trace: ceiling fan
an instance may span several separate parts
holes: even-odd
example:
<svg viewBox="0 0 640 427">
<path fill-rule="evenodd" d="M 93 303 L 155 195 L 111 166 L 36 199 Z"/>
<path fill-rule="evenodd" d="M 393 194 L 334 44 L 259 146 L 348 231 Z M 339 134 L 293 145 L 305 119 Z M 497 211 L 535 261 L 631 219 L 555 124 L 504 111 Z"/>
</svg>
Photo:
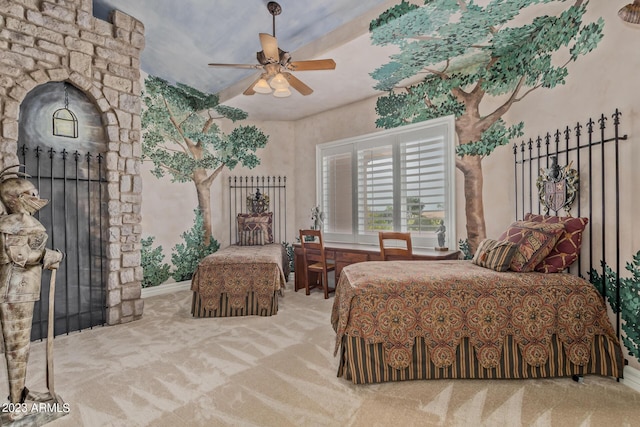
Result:
<svg viewBox="0 0 640 427">
<path fill-rule="evenodd" d="M 334 70 L 336 65 L 334 59 L 322 59 L 316 60 L 294 61 L 289 53 L 279 48 L 275 34 L 275 16 L 281 14 L 282 8 L 277 2 L 271 1 L 266 5 L 273 18 L 273 35 L 263 33 L 259 34 L 262 50 L 256 53 L 258 64 L 237 64 L 211 63 L 207 65 L 214 67 L 226 67 L 250 69 L 262 69 L 263 73 L 242 94 L 251 96 L 257 92 L 267 94 L 272 92 L 275 97 L 288 97 L 291 93 L 288 87 L 292 87 L 305 97 L 314 91 L 290 72 L 317 70 Z"/>
</svg>

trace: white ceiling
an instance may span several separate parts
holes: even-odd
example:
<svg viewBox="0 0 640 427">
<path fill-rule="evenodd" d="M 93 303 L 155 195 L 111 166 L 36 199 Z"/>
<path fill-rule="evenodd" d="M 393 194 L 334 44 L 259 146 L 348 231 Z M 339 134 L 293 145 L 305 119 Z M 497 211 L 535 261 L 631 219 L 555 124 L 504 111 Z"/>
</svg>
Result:
<svg viewBox="0 0 640 427">
<path fill-rule="evenodd" d="M 370 22 L 399 0 L 278 0 L 283 12 L 275 18 L 276 34 L 280 48 L 290 52 L 294 60 L 333 58 L 336 63 L 336 70 L 296 72 L 296 76 L 315 91 L 311 95 L 303 96 L 295 91 L 289 98 L 276 98 L 271 95 L 242 95 L 243 91 L 258 77 L 260 71 L 207 67 L 208 62 L 257 64 L 255 53 L 261 49 L 258 36 L 260 32 L 272 33 L 272 17 L 266 6 L 268 0 L 183 0 L 177 4 L 174 0 L 94 0 L 94 15 L 105 20 L 111 10 L 118 9 L 142 21 L 145 26 L 146 45 L 141 58 L 142 72 L 161 77 L 172 82 L 182 82 L 205 92 L 219 94 L 221 103 L 242 109 L 254 120 L 294 120 L 373 96 L 379 93 L 373 89 L 375 82 L 368 74 L 388 60 L 389 54 L 396 52 L 393 47 L 379 47 L 370 45 L 368 28 Z"/>
</svg>

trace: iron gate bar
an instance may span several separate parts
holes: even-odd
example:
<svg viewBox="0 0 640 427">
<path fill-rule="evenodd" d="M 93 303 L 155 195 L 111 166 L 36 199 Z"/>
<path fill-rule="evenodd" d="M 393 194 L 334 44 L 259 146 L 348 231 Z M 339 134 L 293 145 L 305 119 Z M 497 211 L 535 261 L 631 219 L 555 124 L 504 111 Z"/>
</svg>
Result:
<svg viewBox="0 0 640 427">
<path fill-rule="evenodd" d="M 90 161 L 92 157 L 90 151 L 85 154 L 87 161 L 87 198 L 88 202 L 87 205 L 88 213 L 87 217 L 88 229 L 88 255 L 89 277 L 89 311 L 90 325 L 92 325 L 93 318 L 92 314 L 92 293 L 93 289 L 92 272 L 92 264 L 91 241 L 91 168 Z"/>
<path fill-rule="evenodd" d="M 601 185 L 602 197 L 601 201 L 602 215 L 602 222 L 603 226 L 601 231 L 602 249 L 602 264 L 606 266 L 606 235 L 605 224 L 607 224 L 606 219 L 606 198 L 605 161 L 605 147 L 603 142 L 601 149 Z M 605 128 L 606 118 L 603 113 L 598 121 L 600 124 L 600 140 L 605 141 Z M 606 300 L 607 289 L 606 284 L 607 280 L 606 273 L 603 268 L 603 298 Z M 619 245 L 619 241 L 617 241 L 615 245 Z"/>
<path fill-rule="evenodd" d="M 620 113 L 617 109 L 616 112 L 613 116 L 614 122 L 615 171 L 616 205 L 616 242 L 619 242 L 616 246 L 616 273 L 616 300 L 618 306 L 617 308 L 620 315 L 616 316 L 616 330 L 620 332 L 621 324 L 621 312 L 620 301 L 621 303 L 620 286 L 621 257 L 619 241 L 620 243 L 620 211 L 619 207 L 620 201 L 620 185 L 619 162 L 619 135 Z"/>
<path fill-rule="evenodd" d="M 63 201 L 63 207 L 64 217 L 68 219 L 67 196 L 67 167 L 66 162 L 68 153 L 65 148 L 62 150 L 63 168 L 63 192 L 64 196 Z M 65 300 L 65 322 L 67 335 L 69 334 L 70 324 L 69 312 L 70 310 L 68 296 Z M 69 291 L 68 258 L 67 254 L 64 255 L 65 271 L 65 295 L 68 295 Z M 68 222 L 65 221 L 64 233 L 65 239 L 65 243 L 64 247 L 66 248 L 68 240 Z"/>
<path fill-rule="evenodd" d="M 530 183 L 533 178 L 533 162 L 529 162 L 529 181 Z M 530 137 L 528 143 L 529 157 L 531 157 L 533 148 L 533 141 Z M 532 210 L 533 202 L 533 192 L 529 192 L 529 205 Z"/>
<path fill-rule="evenodd" d="M 75 202 L 76 210 L 76 265 L 80 266 L 80 256 L 81 254 L 79 245 L 80 245 L 79 239 L 80 233 L 80 216 L 79 205 L 77 201 L 79 193 L 79 183 L 78 179 L 79 173 L 79 162 L 80 154 L 77 150 L 74 152 L 75 170 L 75 190 L 76 204 Z M 78 321 L 80 321 L 81 305 L 81 289 L 79 285 L 81 281 L 80 274 L 80 270 L 81 269 L 77 268 L 77 279 L 78 287 L 77 285 L 78 317 Z"/>
<path fill-rule="evenodd" d="M 50 181 L 50 193 L 51 195 L 49 203 L 50 207 L 50 219 L 51 229 L 49 233 L 51 237 L 50 242 L 50 246 L 52 249 L 56 249 L 55 240 L 56 235 L 55 218 L 55 202 L 54 181 L 52 178 Z M 50 169 L 52 177 L 54 174 L 54 157 L 55 151 L 52 146 L 51 148 L 49 148 Z M 45 313 L 45 304 L 41 304 L 41 313 Z M 55 308 L 54 310 L 54 316 L 50 318 L 54 318 L 54 327 L 53 329 L 55 337 Z M 52 304 L 46 304 L 47 313 L 50 305 Z M 44 319 L 45 314 L 41 314 L 41 319 Z M 41 321 L 40 324 L 42 326 L 44 322 Z M 54 300 L 55 302 L 55 295 L 53 295 Z M 52 274 L 50 271 L 48 274 Z M 52 295 L 49 292 L 48 295 Z M 41 299 L 42 301 L 42 294 Z"/>
<path fill-rule="evenodd" d="M 100 267 L 100 281 L 101 285 L 100 290 L 102 305 L 101 303 L 102 311 L 102 319 L 106 319 L 106 290 L 104 285 L 105 281 L 104 272 L 104 245 L 103 238 L 104 232 L 102 218 L 103 195 L 102 190 L 102 185 L 98 185 L 99 198 L 98 196 L 99 204 L 99 209 L 100 213 L 99 218 L 99 233 Z M 97 156 L 98 162 L 98 176 L 100 180 L 102 177 L 102 161 L 104 157 L 100 152 Z"/>
<path fill-rule="evenodd" d="M 590 118 L 587 124 L 588 134 L 589 135 L 588 140 L 588 159 L 589 171 L 593 171 L 593 125 L 596 123 Z M 593 183 L 591 179 L 589 179 L 589 199 L 588 209 L 589 215 L 593 210 L 593 200 L 591 196 L 593 193 Z M 590 262 L 589 266 L 592 267 L 593 251 L 593 238 L 591 237 L 589 240 L 589 258 Z M 589 234 L 593 237 L 593 223 L 591 220 L 589 223 Z"/>
<path fill-rule="evenodd" d="M 576 144 L 576 148 L 581 146 L 581 133 L 582 125 L 578 121 L 575 127 L 574 126 L 576 138 L 575 137 Z M 577 260 L 578 272 L 582 272 L 582 265 L 583 257 L 580 253 Z M 580 165 L 581 163 L 581 155 L 580 157 L 581 150 L 577 149 L 576 154 L 577 164 Z M 576 213 L 577 212 L 577 217 L 581 217 L 581 209 L 582 205 L 578 201 Z"/>
</svg>

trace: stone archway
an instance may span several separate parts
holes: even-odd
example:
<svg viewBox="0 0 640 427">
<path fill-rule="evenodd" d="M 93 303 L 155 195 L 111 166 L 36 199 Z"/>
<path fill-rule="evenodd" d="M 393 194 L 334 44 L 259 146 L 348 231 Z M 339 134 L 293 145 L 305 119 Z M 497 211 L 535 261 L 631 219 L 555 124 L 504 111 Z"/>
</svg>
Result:
<svg viewBox="0 0 640 427">
<path fill-rule="evenodd" d="M 141 86 L 140 77 L 140 53 L 144 46 L 144 27 L 141 22 L 119 11 L 114 11 L 109 23 L 92 17 L 92 0 L 69 0 L 60 5 L 41 0 L 35 0 L 27 4 L 2 3 L 0 13 L 8 30 L 6 41 L 0 48 L 3 58 L 0 64 L 0 162 L 3 167 L 20 162 L 18 145 L 20 105 L 31 90 L 46 83 L 67 81 L 83 92 L 99 112 L 107 146 L 104 156 L 106 195 L 107 223 L 103 225 L 106 238 L 106 284 L 105 307 L 106 323 L 111 325 L 136 320 L 142 316 L 141 282 L 143 275 L 140 256 L 140 235 L 141 178 L 139 174 L 141 150 L 140 131 Z"/>
</svg>

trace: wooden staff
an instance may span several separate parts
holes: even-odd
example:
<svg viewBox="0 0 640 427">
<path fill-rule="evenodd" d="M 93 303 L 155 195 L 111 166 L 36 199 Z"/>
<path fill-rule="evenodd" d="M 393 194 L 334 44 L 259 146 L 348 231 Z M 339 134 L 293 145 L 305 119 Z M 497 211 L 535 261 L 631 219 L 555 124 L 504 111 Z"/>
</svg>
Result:
<svg viewBox="0 0 640 427">
<path fill-rule="evenodd" d="M 46 379 L 47 387 L 54 400 L 56 399 L 54 388 L 53 349 L 54 329 L 55 316 L 54 309 L 56 275 L 57 269 L 52 269 L 51 274 L 49 294 L 48 330 L 47 338 L 46 359 L 47 357 Z"/>
</svg>

